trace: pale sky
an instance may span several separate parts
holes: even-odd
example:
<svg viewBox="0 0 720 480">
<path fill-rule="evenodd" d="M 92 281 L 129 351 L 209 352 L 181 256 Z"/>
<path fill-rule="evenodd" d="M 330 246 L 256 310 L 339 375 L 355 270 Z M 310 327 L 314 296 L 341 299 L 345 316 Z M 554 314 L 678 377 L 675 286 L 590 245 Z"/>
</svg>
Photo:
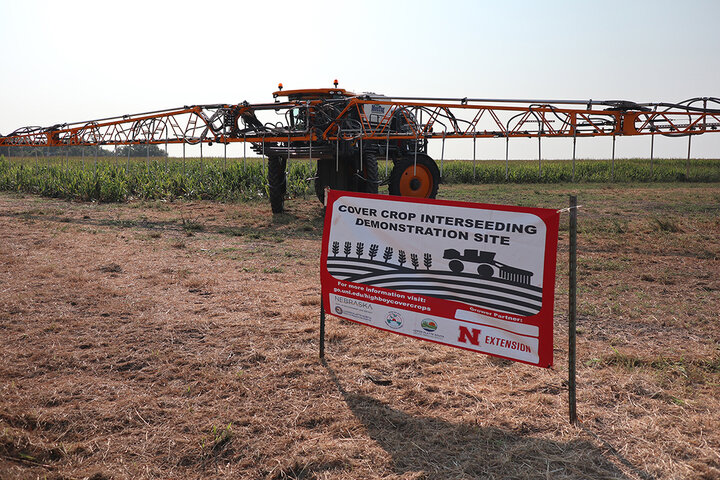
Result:
<svg viewBox="0 0 720 480">
<path fill-rule="evenodd" d="M 329 87 L 337 77 L 342 87 L 355 92 L 370 91 L 392 96 L 570 99 L 624 99 L 640 102 L 674 102 L 700 96 L 720 97 L 720 0 L 530 1 L 310 1 L 86 1 L 0 0 L 0 133 L 7 134 L 20 126 L 73 122 L 185 105 L 209 103 L 270 102 L 279 81 L 288 89 Z M 611 139 L 585 139 L 578 143 L 577 158 L 610 158 Z M 692 139 L 692 156 L 720 158 L 720 133 L 699 136 Z M 622 138 L 617 139 L 616 157 L 649 156 L 650 138 Z M 688 140 L 659 137 L 655 141 L 655 157 L 686 157 Z M 543 140 L 543 158 L 570 158 L 572 151 L 571 140 Z M 510 143 L 510 158 L 537 158 L 537 140 L 516 139 Z M 477 158 L 504 158 L 504 140 L 477 141 Z M 446 158 L 472 158 L 472 142 L 457 141 L 446 153 Z M 222 147 L 211 147 L 205 154 L 222 156 Z M 242 155 L 241 144 L 229 150 L 229 155 Z M 438 156 L 439 146 L 431 146 L 431 154 Z"/>
</svg>

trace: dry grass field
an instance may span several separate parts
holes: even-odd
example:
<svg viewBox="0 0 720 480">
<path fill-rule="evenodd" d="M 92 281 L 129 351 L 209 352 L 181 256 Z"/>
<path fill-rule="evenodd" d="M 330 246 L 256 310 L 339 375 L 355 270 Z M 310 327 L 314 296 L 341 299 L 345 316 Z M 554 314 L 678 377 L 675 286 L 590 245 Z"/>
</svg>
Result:
<svg viewBox="0 0 720 480">
<path fill-rule="evenodd" d="M 82 203 L 0 193 L 0 479 L 8 479 L 414 479 L 533 478 L 554 479 L 720 479 L 720 184 L 560 185 L 454 186 L 441 189 L 442 198 L 563 208 L 570 192 L 579 194 L 579 214 L 578 427 L 567 421 L 567 214 L 561 220 L 556 307 L 555 367 L 547 370 L 414 340 L 328 317 L 325 363 L 318 359 L 320 285 L 318 264 L 324 212 L 313 198 L 288 200 L 288 213 L 273 217 L 266 203 L 136 202 L 121 204 Z"/>
</svg>

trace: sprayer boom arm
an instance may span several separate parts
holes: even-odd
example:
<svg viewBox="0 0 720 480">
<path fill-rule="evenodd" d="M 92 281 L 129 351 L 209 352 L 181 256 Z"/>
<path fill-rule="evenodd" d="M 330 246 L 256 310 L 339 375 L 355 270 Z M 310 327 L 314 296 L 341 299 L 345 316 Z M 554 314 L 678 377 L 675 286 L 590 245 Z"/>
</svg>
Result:
<svg viewBox="0 0 720 480">
<path fill-rule="evenodd" d="M 79 146 L 106 145 L 249 142 L 254 143 L 284 143 L 290 151 L 295 143 L 370 140 L 381 141 L 474 138 L 635 136 L 660 134 L 670 136 L 696 135 L 720 130 L 720 99 L 710 97 L 696 98 L 677 104 L 641 104 L 625 101 L 598 101 L 475 99 L 388 97 L 371 94 L 357 95 L 340 90 L 315 94 L 319 90 L 289 91 L 288 101 L 262 104 L 229 104 L 198 105 L 47 127 L 23 127 L 7 136 L 0 136 L 0 146 Z M 271 121 L 260 121 L 259 114 L 271 115 Z"/>
</svg>

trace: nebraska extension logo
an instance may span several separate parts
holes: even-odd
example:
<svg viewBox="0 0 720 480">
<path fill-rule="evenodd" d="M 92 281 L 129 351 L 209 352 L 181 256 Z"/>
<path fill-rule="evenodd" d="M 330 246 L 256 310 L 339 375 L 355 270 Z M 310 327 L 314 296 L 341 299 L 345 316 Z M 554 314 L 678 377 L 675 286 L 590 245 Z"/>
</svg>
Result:
<svg viewBox="0 0 720 480">
<path fill-rule="evenodd" d="M 460 325 L 459 330 L 459 335 L 458 342 L 465 343 L 469 343 L 475 346 L 479 346 L 480 340 L 481 329 L 472 328 L 472 330 Z"/>
<path fill-rule="evenodd" d="M 531 354 L 532 350 L 530 346 L 520 341 L 486 335 L 483 343 L 486 345 L 494 346 L 506 349 L 518 351 Z M 470 329 L 460 325 L 458 342 L 463 343 L 469 343 L 475 346 L 480 346 L 480 342 L 482 330 L 474 328 Z"/>
<path fill-rule="evenodd" d="M 387 316 L 385 322 L 388 326 L 394 329 L 399 329 L 403 324 L 403 319 L 400 313 L 394 311 L 390 311 Z"/>
</svg>

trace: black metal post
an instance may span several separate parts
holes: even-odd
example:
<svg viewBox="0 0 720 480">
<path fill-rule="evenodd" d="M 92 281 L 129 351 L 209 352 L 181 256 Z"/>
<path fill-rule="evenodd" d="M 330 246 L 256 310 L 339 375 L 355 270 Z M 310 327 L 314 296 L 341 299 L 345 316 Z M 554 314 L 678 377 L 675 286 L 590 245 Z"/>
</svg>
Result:
<svg viewBox="0 0 720 480">
<path fill-rule="evenodd" d="M 505 159 L 505 180 L 508 181 L 509 179 L 509 136 L 506 136 L 506 140 Z"/>
<path fill-rule="evenodd" d="M 576 397 L 576 297 L 577 285 L 576 274 L 577 252 L 577 196 L 571 195 L 570 200 L 569 251 L 569 331 L 568 335 L 569 339 L 568 368 L 569 412 L 569 420 L 571 424 L 577 424 Z"/>
<path fill-rule="evenodd" d="M 387 178 L 388 172 L 388 165 L 389 151 L 389 147 L 390 129 L 388 129 L 386 144 L 385 168 L 385 175 Z M 442 157 L 441 159 L 441 178 L 442 176 Z M 444 142 L 444 138 L 443 137 L 443 142 Z M 443 149 L 444 147 L 444 143 L 443 144 Z"/>
<path fill-rule="evenodd" d="M 651 163 L 650 167 L 650 171 L 651 179 L 651 181 L 654 173 L 654 140 L 655 134 L 651 135 L 651 140 L 650 159 Z"/>
<path fill-rule="evenodd" d="M 443 132 L 442 142 L 441 149 L 440 173 L 440 175 L 442 179 L 444 173 L 443 169 L 444 165 L 444 160 L 445 140 L 446 132 Z M 387 173 L 387 154 L 386 156 L 386 175 Z M 389 135 L 389 129 L 388 131 L 388 137 Z"/>
<path fill-rule="evenodd" d="M 539 173 L 539 177 L 542 178 L 542 160 L 541 162 L 542 155 L 541 144 L 542 138 L 544 131 L 544 116 L 543 114 L 542 119 L 538 119 L 539 124 L 538 139 L 538 161 Z"/>
<path fill-rule="evenodd" d="M 165 162 L 165 172 L 167 173 L 169 170 L 168 160 L 169 158 L 168 148 L 169 134 L 169 122 L 166 122 L 165 126 L 166 134 L 165 151 L 166 149 Z"/>
<path fill-rule="evenodd" d="M 612 137 L 612 154 L 611 175 L 611 181 L 614 181 L 615 165 L 615 146 L 616 138 L 614 134 Z"/>
<path fill-rule="evenodd" d="M 573 147 L 572 168 L 572 182 L 575 182 L 576 164 L 576 136 L 577 132 L 576 125 L 574 125 L 573 128 Z"/>
<path fill-rule="evenodd" d="M 324 359 L 325 349 L 325 320 L 324 301 L 321 296 L 321 301 L 320 306 L 321 310 L 320 317 L 320 334 L 319 351 L 319 355 L 320 359 Z"/>
<path fill-rule="evenodd" d="M 475 182 L 476 176 L 476 138 L 477 137 L 473 136 L 473 182 Z"/>
<path fill-rule="evenodd" d="M 690 169 L 690 165 L 691 145 L 692 135 L 688 135 L 688 149 L 686 165 L 686 179 L 689 179 L 690 175 L 689 176 Z"/>
</svg>

